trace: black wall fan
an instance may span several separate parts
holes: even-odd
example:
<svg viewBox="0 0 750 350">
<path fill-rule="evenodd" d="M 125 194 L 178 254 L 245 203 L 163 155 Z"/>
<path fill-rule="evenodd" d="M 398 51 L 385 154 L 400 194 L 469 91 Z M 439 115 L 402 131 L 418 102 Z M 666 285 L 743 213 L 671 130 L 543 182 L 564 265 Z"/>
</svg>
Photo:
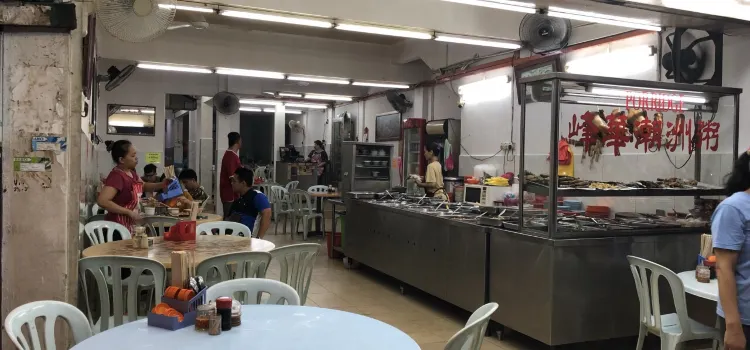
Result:
<svg viewBox="0 0 750 350">
<path fill-rule="evenodd" d="M 98 82 L 107 82 L 105 86 L 105 91 L 112 91 L 125 81 L 135 70 L 135 65 L 129 65 L 121 70 L 114 66 L 110 66 L 107 70 L 107 75 L 99 75 L 97 78 Z"/>
<path fill-rule="evenodd" d="M 409 101 L 404 94 L 399 93 L 394 91 L 386 91 L 386 97 L 388 101 L 395 110 L 402 114 L 406 112 L 409 108 L 413 107 L 413 102 Z"/>
<path fill-rule="evenodd" d="M 723 34 L 719 33 L 714 33 L 695 30 L 687 30 L 683 28 L 677 28 L 674 32 L 667 35 L 665 40 L 670 50 L 661 57 L 661 65 L 666 70 L 665 77 L 679 83 L 695 84 L 700 83 L 718 86 L 722 85 Z M 712 76 L 704 77 L 707 72 L 711 45 L 713 45 L 713 58 L 714 64 Z M 706 35 L 690 41 L 692 33 L 706 33 Z M 684 45 L 686 38 L 689 43 Z"/>
<path fill-rule="evenodd" d="M 523 18 L 519 27 L 519 35 L 520 39 L 529 49 L 535 53 L 543 54 L 554 53 L 567 46 L 572 30 L 572 26 L 570 21 L 562 18 L 550 17 L 544 14 L 528 14 Z"/>
</svg>

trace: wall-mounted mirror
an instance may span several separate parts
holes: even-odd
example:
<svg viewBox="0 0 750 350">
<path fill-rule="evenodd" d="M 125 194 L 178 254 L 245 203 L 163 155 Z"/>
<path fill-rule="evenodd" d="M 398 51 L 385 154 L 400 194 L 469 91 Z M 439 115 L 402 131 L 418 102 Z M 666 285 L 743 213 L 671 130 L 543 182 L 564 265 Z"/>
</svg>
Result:
<svg viewBox="0 0 750 350">
<path fill-rule="evenodd" d="M 107 134 L 127 135 L 148 136 L 155 136 L 155 107 L 147 106 L 136 106 L 109 104 L 107 107 Z"/>
</svg>

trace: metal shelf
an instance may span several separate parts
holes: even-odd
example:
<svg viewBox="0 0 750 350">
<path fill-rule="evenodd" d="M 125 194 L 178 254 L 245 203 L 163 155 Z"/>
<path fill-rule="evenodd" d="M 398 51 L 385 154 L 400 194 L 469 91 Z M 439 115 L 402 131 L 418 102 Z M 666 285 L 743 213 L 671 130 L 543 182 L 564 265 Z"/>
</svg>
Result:
<svg viewBox="0 0 750 350">
<path fill-rule="evenodd" d="M 364 155 L 356 155 L 356 157 L 371 158 L 390 158 L 390 156 L 388 155 L 384 156 L 380 156 Z"/>
<path fill-rule="evenodd" d="M 703 189 L 699 188 L 691 189 L 632 189 L 610 190 L 589 189 L 567 188 L 558 188 L 556 192 L 558 196 L 567 197 L 655 197 L 678 196 L 724 196 L 724 189 L 719 188 L 715 189 Z M 532 183 L 525 186 L 525 191 L 541 195 L 549 195 L 549 186 Z"/>
</svg>

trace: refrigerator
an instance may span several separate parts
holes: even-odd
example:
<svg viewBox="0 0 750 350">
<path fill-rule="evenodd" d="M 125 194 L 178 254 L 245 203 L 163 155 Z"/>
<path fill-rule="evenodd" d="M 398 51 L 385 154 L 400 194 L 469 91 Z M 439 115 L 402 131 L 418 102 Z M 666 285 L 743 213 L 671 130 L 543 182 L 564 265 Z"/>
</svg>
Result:
<svg viewBox="0 0 750 350">
<path fill-rule="evenodd" d="M 393 149 L 393 145 L 389 143 L 378 143 L 348 142 L 344 141 L 342 144 L 342 181 L 338 187 L 342 193 L 357 191 L 380 192 L 391 189 L 391 175 L 390 173 L 391 161 L 394 156 Z"/>
<path fill-rule="evenodd" d="M 401 156 L 401 182 L 407 189 L 407 193 L 414 193 L 419 191 L 414 181 L 408 181 L 409 175 L 415 175 L 424 176 L 426 165 L 426 161 L 423 154 L 425 143 L 425 136 L 426 138 L 425 128 L 427 121 L 421 118 L 408 118 L 403 121 L 402 133 Z"/>
</svg>

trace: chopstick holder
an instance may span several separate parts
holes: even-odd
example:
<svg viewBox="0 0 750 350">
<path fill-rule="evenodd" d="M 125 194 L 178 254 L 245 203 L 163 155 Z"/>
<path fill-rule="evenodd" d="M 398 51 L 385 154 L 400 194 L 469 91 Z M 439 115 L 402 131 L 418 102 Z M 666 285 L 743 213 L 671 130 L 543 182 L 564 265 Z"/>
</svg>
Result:
<svg viewBox="0 0 750 350">
<path fill-rule="evenodd" d="M 171 263 L 172 281 L 171 285 L 176 287 L 183 288 L 185 285 L 189 278 L 189 266 L 187 252 L 183 251 L 173 251 L 171 254 Z"/>
</svg>

